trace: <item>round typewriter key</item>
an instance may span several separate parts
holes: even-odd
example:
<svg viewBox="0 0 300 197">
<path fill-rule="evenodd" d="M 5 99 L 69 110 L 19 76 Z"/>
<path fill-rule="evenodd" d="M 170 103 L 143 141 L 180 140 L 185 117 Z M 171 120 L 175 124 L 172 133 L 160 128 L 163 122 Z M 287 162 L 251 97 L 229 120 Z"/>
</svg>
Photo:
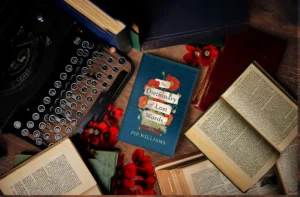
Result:
<svg viewBox="0 0 300 197">
<path fill-rule="evenodd" d="M 78 63 L 78 65 L 82 65 L 84 61 L 82 58 L 79 58 Z"/>
<path fill-rule="evenodd" d="M 88 67 L 89 66 L 93 65 L 93 63 L 94 63 L 92 59 L 88 59 L 87 62 Z"/>
<path fill-rule="evenodd" d="M 55 140 L 59 141 L 60 140 L 62 139 L 62 135 L 58 134 L 55 135 Z"/>
<path fill-rule="evenodd" d="M 79 37 L 75 37 L 73 41 L 74 44 L 77 45 L 81 43 L 81 39 Z"/>
<path fill-rule="evenodd" d="M 61 88 L 62 87 L 62 83 L 59 81 L 55 81 L 54 86 L 56 88 Z"/>
<path fill-rule="evenodd" d="M 50 97 L 46 97 L 43 99 L 43 103 L 47 105 L 48 103 L 49 105 L 51 101 Z"/>
<path fill-rule="evenodd" d="M 68 126 L 68 128 L 67 126 L 65 130 L 66 132 L 67 133 L 71 133 L 72 132 L 72 128 Z"/>
<path fill-rule="evenodd" d="M 35 142 L 37 145 L 42 145 L 43 141 L 41 138 L 37 138 Z"/>
<path fill-rule="evenodd" d="M 54 115 L 50 115 L 49 120 L 50 122 L 54 122 L 56 118 Z"/>
<path fill-rule="evenodd" d="M 83 49 L 84 48 L 88 48 L 89 44 L 89 42 L 87 41 L 83 41 L 82 44 Z"/>
<path fill-rule="evenodd" d="M 88 68 L 86 67 L 82 67 L 81 71 L 83 75 L 84 74 L 87 74 L 88 72 Z"/>
<path fill-rule="evenodd" d="M 32 116 L 32 119 L 35 120 L 35 121 L 40 119 L 40 115 L 38 113 L 34 113 Z"/>
<path fill-rule="evenodd" d="M 40 130 L 44 130 L 46 127 L 46 123 L 44 122 L 40 122 L 39 124 L 39 128 Z"/>
<path fill-rule="evenodd" d="M 34 127 L 34 122 L 32 121 L 28 121 L 27 123 L 27 127 L 31 129 L 32 128 Z"/>
<path fill-rule="evenodd" d="M 106 77 L 110 80 L 114 79 L 112 78 L 114 77 L 110 74 Z"/>
<path fill-rule="evenodd" d="M 42 113 L 43 112 L 45 111 L 45 106 L 43 105 L 39 105 L 37 109 L 38 111 Z"/>
<path fill-rule="evenodd" d="M 98 51 L 94 51 L 92 54 L 92 55 L 93 58 L 97 58 L 99 56 L 99 52 Z"/>
<path fill-rule="evenodd" d="M 94 94 L 94 95 L 98 93 L 98 90 L 96 89 L 92 89 L 92 94 Z"/>
<path fill-rule="evenodd" d="M 64 97 L 66 92 L 67 91 L 63 90 L 60 92 L 61 97 Z"/>
<path fill-rule="evenodd" d="M 28 136 L 29 132 L 27 129 L 23 129 L 21 132 L 21 135 L 24 136 Z"/>
<path fill-rule="evenodd" d="M 114 72 L 118 72 L 118 68 L 116 66 L 112 68 L 113 73 Z"/>
<path fill-rule="evenodd" d="M 39 130 L 35 130 L 33 133 L 33 136 L 37 138 L 40 137 L 40 131 Z"/>
<path fill-rule="evenodd" d="M 47 130 L 48 128 L 51 132 L 52 131 L 51 128 L 51 124 L 49 123 L 45 124 L 47 125 Z"/>
<path fill-rule="evenodd" d="M 105 55 L 101 52 L 100 52 L 98 57 L 103 58 L 104 56 Z"/>
<path fill-rule="evenodd" d="M 107 82 L 103 82 L 102 85 L 103 87 L 107 87 L 108 86 Z"/>
<path fill-rule="evenodd" d="M 87 102 L 92 102 L 93 101 L 92 97 L 87 97 L 86 100 L 87 98 Z"/>
<path fill-rule="evenodd" d="M 91 83 L 92 86 L 97 86 L 97 81 L 93 80 Z"/>
<path fill-rule="evenodd" d="M 80 82 L 84 79 L 83 78 L 81 75 L 78 75 L 76 78 L 77 81 Z"/>
<path fill-rule="evenodd" d="M 78 62 L 78 58 L 76 57 L 72 57 L 70 61 L 71 61 L 72 64 L 77 64 Z"/>
<path fill-rule="evenodd" d="M 63 100 L 60 100 L 60 104 L 62 107 L 66 106 L 67 103 L 65 99 L 61 99 Z"/>
<path fill-rule="evenodd" d="M 123 57 L 122 57 L 118 59 L 118 63 L 121 65 L 124 65 L 126 61 L 127 60 Z"/>
<path fill-rule="evenodd" d="M 93 49 L 94 47 L 94 43 L 90 42 L 88 48 L 89 49 Z"/>
<path fill-rule="evenodd" d="M 89 53 L 90 52 L 86 49 L 84 49 L 83 52 L 83 57 L 88 57 Z"/>
<path fill-rule="evenodd" d="M 102 67 L 103 70 L 108 70 L 108 66 L 104 64 Z"/>
<path fill-rule="evenodd" d="M 72 83 L 71 85 L 71 89 L 74 90 L 76 90 L 78 86 L 76 83 Z"/>
<path fill-rule="evenodd" d="M 83 56 L 83 49 L 78 49 L 76 53 L 78 56 Z"/>
<path fill-rule="evenodd" d="M 20 129 L 21 127 L 22 126 L 20 121 L 15 121 L 14 124 L 13 124 L 15 129 Z"/>
<path fill-rule="evenodd" d="M 47 121 L 49 120 L 49 114 L 47 114 L 44 116 L 44 120 Z"/>
<path fill-rule="evenodd" d="M 98 79 L 101 79 L 102 77 L 102 75 L 99 71 L 96 75 L 97 80 Z"/>
<path fill-rule="evenodd" d="M 50 134 L 49 133 L 45 133 L 43 137 L 44 140 L 49 140 L 50 138 Z"/>
<path fill-rule="evenodd" d="M 78 111 L 77 113 L 76 111 L 76 116 L 80 118 L 81 116 L 82 118 L 82 112 Z"/>
<path fill-rule="evenodd" d="M 56 90 L 52 88 L 52 89 L 49 90 L 49 95 L 51 96 L 55 96 L 56 94 Z"/>
<path fill-rule="evenodd" d="M 75 126 L 77 124 L 77 120 L 76 119 L 72 119 L 71 121 L 71 125 Z"/>
<path fill-rule="evenodd" d="M 66 94 L 66 98 L 71 98 L 72 94 L 73 95 L 71 91 L 67 91 Z"/>
<path fill-rule="evenodd" d="M 56 107 L 55 110 L 56 115 L 57 114 L 61 114 L 62 113 L 62 109 L 60 107 Z"/>
<path fill-rule="evenodd" d="M 62 80 L 66 80 L 67 78 L 67 74 L 63 72 L 63 73 L 60 74 L 60 79 Z"/>
<path fill-rule="evenodd" d="M 81 108 L 83 111 L 87 109 L 89 107 L 85 104 L 83 104 L 82 103 Z"/>
<path fill-rule="evenodd" d="M 82 100 L 82 96 L 81 95 L 77 95 L 76 97 L 76 101 L 81 101 Z"/>
<path fill-rule="evenodd" d="M 107 60 L 107 61 L 110 65 L 113 61 L 112 57 L 108 57 Z"/>
<path fill-rule="evenodd" d="M 88 79 L 87 81 L 86 79 L 86 85 L 89 85 L 87 86 L 91 85 L 92 81 L 93 80 Z"/>
<path fill-rule="evenodd" d="M 71 111 L 67 110 L 65 113 L 65 115 L 67 118 L 71 117 L 72 114 Z"/>
<path fill-rule="evenodd" d="M 68 72 L 69 73 L 73 71 L 73 67 L 71 65 L 67 65 L 65 68 L 66 72 Z"/>
<path fill-rule="evenodd" d="M 74 109 L 78 106 L 77 105 L 76 103 L 71 103 L 71 108 Z"/>
<path fill-rule="evenodd" d="M 61 127 L 59 126 L 55 126 L 54 128 L 54 132 L 57 133 L 59 133 L 61 131 Z"/>
<path fill-rule="evenodd" d="M 83 93 L 86 93 L 88 90 L 89 89 L 85 86 L 84 85 L 81 89 L 82 94 Z"/>
<path fill-rule="evenodd" d="M 60 120 L 60 124 L 62 125 L 65 125 L 66 124 L 66 120 L 67 119 L 63 118 Z"/>
<path fill-rule="evenodd" d="M 49 147 L 55 144 L 53 143 L 49 143 L 48 146 Z"/>
</svg>

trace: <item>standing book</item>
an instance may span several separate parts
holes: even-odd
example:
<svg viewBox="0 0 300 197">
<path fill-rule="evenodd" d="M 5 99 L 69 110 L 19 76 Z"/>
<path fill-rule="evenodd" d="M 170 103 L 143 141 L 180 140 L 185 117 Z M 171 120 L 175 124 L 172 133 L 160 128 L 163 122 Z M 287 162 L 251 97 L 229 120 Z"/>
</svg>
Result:
<svg viewBox="0 0 300 197">
<path fill-rule="evenodd" d="M 198 69 L 187 66 L 147 54 L 144 53 L 125 114 L 119 136 L 119 140 L 157 152 L 169 156 L 173 156 L 187 110 L 198 73 Z"/>
<path fill-rule="evenodd" d="M 286 92 L 254 61 L 242 74 L 210 109 L 205 112 L 200 118 L 185 134 L 236 186 L 244 192 L 256 183 L 277 161 L 281 152 L 290 144 L 297 135 L 298 131 L 298 108 L 295 102 L 290 95 Z"/>
</svg>

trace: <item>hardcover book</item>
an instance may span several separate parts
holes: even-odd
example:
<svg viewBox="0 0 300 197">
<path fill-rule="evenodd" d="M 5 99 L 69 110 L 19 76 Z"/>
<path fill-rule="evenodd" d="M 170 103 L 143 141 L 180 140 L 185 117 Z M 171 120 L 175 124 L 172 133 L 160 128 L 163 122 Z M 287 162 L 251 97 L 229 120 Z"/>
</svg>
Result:
<svg viewBox="0 0 300 197">
<path fill-rule="evenodd" d="M 198 70 L 194 68 L 157 57 L 144 53 L 140 66 L 125 114 L 119 136 L 119 140 L 132 144 L 169 156 L 173 156 L 181 129 L 190 100 L 196 79 L 198 75 Z"/>
</svg>

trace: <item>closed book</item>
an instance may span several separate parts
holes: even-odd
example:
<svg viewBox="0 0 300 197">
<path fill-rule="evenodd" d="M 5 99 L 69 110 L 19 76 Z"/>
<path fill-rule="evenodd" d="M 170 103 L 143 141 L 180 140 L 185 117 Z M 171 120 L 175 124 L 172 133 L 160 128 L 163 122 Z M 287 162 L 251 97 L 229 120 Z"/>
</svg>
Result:
<svg viewBox="0 0 300 197">
<path fill-rule="evenodd" d="M 253 28 L 249 27 L 246 32 L 227 36 L 223 49 L 220 52 L 215 64 L 210 67 L 200 89 L 201 93 L 199 94 L 197 107 L 204 111 L 215 101 L 219 98 L 224 91 L 228 88 L 249 65 L 251 62 L 255 61 L 259 63 L 270 75 L 274 77 L 282 59 L 286 46 L 286 42 L 279 38 L 265 33 Z"/>
<path fill-rule="evenodd" d="M 169 156 L 173 156 L 183 123 L 184 119 L 190 100 L 196 79 L 198 75 L 198 70 L 194 68 L 181 64 L 147 54 L 144 54 L 142 58 L 140 66 L 125 114 L 119 136 L 119 140 L 157 152 Z"/>
</svg>

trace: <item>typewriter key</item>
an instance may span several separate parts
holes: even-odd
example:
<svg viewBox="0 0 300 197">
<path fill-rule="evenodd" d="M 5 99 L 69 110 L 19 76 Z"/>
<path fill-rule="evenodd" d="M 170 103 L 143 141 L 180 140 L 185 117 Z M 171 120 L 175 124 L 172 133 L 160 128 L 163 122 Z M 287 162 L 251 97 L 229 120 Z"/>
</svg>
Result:
<svg viewBox="0 0 300 197">
<path fill-rule="evenodd" d="M 54 129 L 55 134 L 56 133 L 60 133 L 61 129 L 61 127 L 59 126 L 55 126 Z"/>
<path fill-rule="evenodd" d="M 116 66 L 112 68 L 113 73 L 114 72 L 118 72 L 118 68 Z"/>
<path fill-rule="evenodd" d="M 96 95 L 98 92 L 98 90 L 96 89 L 92 89 L 92 94 Z"/>
<path fill-rule="evenodd" d="M 94 51 L 92 54 L 92 55 L 93 58 L 97 58 L 99 56 L 99 52 L 98 51 Z"/>
<path fill-rule="evenodd" d="M 62 135 L 58 134 L 55 135 L 55 140 L 59 141 L 60 140 L 62 139 Z"/>
<path fill-rule="evenodd" d="M 73 94 L 71 91 L 67 91 L 65 96 L 67 97 L 65 98 L 71 98 Z"/>
<path fill-rule="evenodd" d="M 81 43 L 81 39 L 79 37 L 75 37 L 73 41 L 74 44 L 77 45 Z"/>
<path fill-rule="evenodd" d="M 57 89 L 62 87 L 62 83 L 59 81 L 55 81 L 54 85 L 55 89 L 56 87 Z"/>
<path fill-rule="evenodd" d="M 76 111 L 76 116 L 80 118 L 81 116 L 82 118 L 82 112 L 78 111 L 77 113 Z"/>
<path fill-rule="evenodd" d="M 108 57 L 107 59 L 107 63 L 111 64 L 113 61 L 112 57 Z"/>
<path fill-rule="evenodd" d="M 63 107 L 65 107 L 67 103 L 68 102 L 64 99 L 60 100 L 60 105 Z"/>
<path fill-rule="evenodd" d="M 55 110 L 56 115 L 57 114 L 61 114 L 62 113 L 62 109 L 60 107 L 56 107 Z"/>
<path fill-rule="evenodd" d="M 27 127 L 30 129 L 34 127 L 34 122 L 32 121 L 28 121 L 27 123 Z"/>
<path fill-rule="evenodd" d="M 49 143 L 48 146 L 49 147 L 55 144 L 53 143 Z"/>
<path fill-rule="evenodd" d="M 63 118 L 60 120 L 60 124 L 62 125 L 65 125 L 66 124 L 66 120 L 67 119 Z"/>
<path fill-rule="evenodd" d="M 108 86 L 107 82 L 103 82 L 102 85 L 103 87 L 107 87 Z"/>
<path fill-rule="evenodd" d="M 102 75 L 99 71 L 96 75 L 97 80 L 98 79 L 101 79 L 102 77 Z"/>
<path fill-rule="evenodd" d="M 94 63 L 92 59 L 88 59 L 87 62 L 88 67 L 89 66 L 93 65 L 93 63 Z"/>
<path fill-rule="evenodd" d="M 44 122 L 40 122 L 39 124 L 39 128 L 40 130 L 44 130 L 46 127 L 46 123 Z"/>
<path fill-rule="evenodd" d="M 78 56 L 83 56 L 83 49 L 78 49 L 76 53 Z"/>
<path fill-rule="evenodd" d="M 73 67 L 71 65 L 67 65 L 65 68 L 66 72 L 68 72 L 69 73 L 73 71 Z"/>
<path fill-rule="evenodd" d="M 51 101 L 50 97 L 46 97 L 43 99 L 43 103 L 47 105 L 48 103 L 49 105 Z"/>
<path fill-rule="evenodd" d="M 67 110 L 66 112 L 65 110 L 65 117 L 69 118 L 69 116 L 70 118 L 72 114 L 71 111 Z"/>
<path fill-rule="evenodd" d="M 86 98 L 87 102 L 92 102 L 93 101 L 92 96 L 91 98 L 90 96 Z"/>
<path fill-rule="evenodd" d="M 83 104 L 82 103 L 81 108 L 83 111 L 87 109 L 89 107 L 85 104 Z"/>
<path fill-rule="evenodd" d="M 72 132 L 72 128 L 68 126 L 68 128 L 67 126 L 65 130 L 66 132 L 67 133 L 71 133 Z"/>
<path fill-rule="evenodd" d="M 70 61 L 71 61 L 72 64 L 77 64 L 78 62 L 78 58 L 76 57 L 72 57 Z"/>
<path fill-rule="evenodd" d="M 74 90 L 76 90 L 78 86 L 76 83 L 72 83 L 71 85 L 71 89 Z"/>
<path fill-rule="evenodd" d="M 67 79 L 67 74 L 64 72 L 60 74 L 60 79 L 64 81 L 65 80 Z"/>
<path fill-rule="evenodd" d="M 71 121 L 71 125 L 76 126 L 77 122 L 77 120 L 76 119 L 72 119 Z"/>
<path fill-rule="evenodd" d="M 47 125 L 47 130 L 48 128 L 51 132 L 52 131 L 51 128 L 51 124 L 49 123 L 45 124 Z"/>
<path fill-rule="evenodd" d="M 45 106 L 43 105 L 39 105 L 37 109 L 38 109 L 38 111 L 42 113 L 43 112 L 45 111 Z"/>
<path fill-rule="evenodd" d="M 33 133 L 33 136 L 37 138 L 40 137 L 40 131 L 39 130 L 35 130 Z"/>
<path fill-rule="evenodd" d="M 86 79 L 86 85 L 90 86 L 92 81 L 93 80 L 88 79 L 87 81 Z"/>
<path fill-rule="evenodd" d="M 86 49 L 84 49 L 83 52 L 83 57 L 88 57 L 89 53 L 90 52 Z"/>
<path fill-rule="evenodd" d="M 82 94 L 83 93 L 86 93 L 88 90 L 89 89 L 85 86 L 84 85 L 81 89 Z"/>
<path fill-rule="evenodd" d="M 114 77 L 110 74 L 106 77 L 110 80 L 114 79 L 112 78 Z"/>
<path fill-rule="evenodd" d="M 23 129 L 21 132 L 21 135 L 24 136 L 28 136 L 29 132 L 27 129 Z"/>
<path fill-rule="evenodd" d="M 50 122 L 54 122 L 56 119 L 57 118 L 53 115 L 51 115 L 50 114 L 49 119 Z"/>
<path fill-rule="evenodd" d="M 41 138 L 37 138 L 35 142 L 36 142 L 37 145 L 42 145 L 43 141 Z"/>
<path fill-rule="evenodd" d="M 52 88 L 52 89 L 49 90 L 49 95 L 51 96 L 55 96 L 56 94 L 56 90 Z"/>
<path fill-rule="evenodd" d="M 93 49 L 94 47 L 94 43 L 90 42 L 92 43 L 89 43 L 88 49 Z"/>
<path fill-rule="evenodd" d="M 82 67 L 81 71 L 83 75 L 84 74 L 87 74 L 88 72 L 88 68 L 86 67 Z"/>
<path fill-rule="evenodd" d="M 104 64 L 102 67 L 103 70 L 108 70 L 108 66 Z"/>
<path fill-rule="evenodd" d="M 123 57 L 122 57 L 118 59 L 118 63 L 121 65 L 124 65 L 126 61 L 127 60 Z"/>
<path fill-rule="evenodd" d="M 32 116 L 32 119 L 35 120 L 35 121 L 40 119 L 40 115 L 38 113 L 34 113 Z"/>
<path fill-rule="evenodd" d="M 15 121 L 14 124 L 13 124 L 15 129 L 20 129 L 21 127 L 22 126 L 20 121 Z"/>
<path fill-rule="evenodd" d="M 49 114 L 45 114 L 47 115 L 44 115 L 44 121 L 46 121 L 46 123 L 49 119 Z"/>
<path fill-rule="evenodd" d="M 84 61 L 82 58 L 79 58 L 78 63 L 78 65 L 82 65 Z"/>
<path fill-rule="evenodd" d="M 74 109 L 77 107 L 77 104 L 73 102 L 72 104 L 71 102 L 71 108 Z"/>
<path fill-rule="evenodd" d="M 93 80 L 91 83 L 92 86 L 97 86 L 97 81 Z"/>
<path fill-rule="evenodd" d="M 70 87 L 70 82 L 67 82 L 65 85 L 65 89 L 69 89 Z"/>
<path fill-rule="evenodd" d="M 77 95 L 76 97 L 76 101 L 81 101 L 82 100 L 82 96 L 81 95 Z"/>
<path fill-rule="evenodd" d="M 88 48 L 89 44 L 89 42 L 87 41 L 83 41 L 82 44 L 83 49 L 84 48 Z"/>
<path fill-rule="evenodd" d="M 83 78 L 81 75 L 78 75 L 76 78 L 77 81 L 80 82 L 84 79 Z"/>
<path fill-rule="evenodd" d="M 50 134 L 49 133 L 45 133 L 43 137 L 44 140 L 49 140 L 50 138 Z"/>
</svg>

